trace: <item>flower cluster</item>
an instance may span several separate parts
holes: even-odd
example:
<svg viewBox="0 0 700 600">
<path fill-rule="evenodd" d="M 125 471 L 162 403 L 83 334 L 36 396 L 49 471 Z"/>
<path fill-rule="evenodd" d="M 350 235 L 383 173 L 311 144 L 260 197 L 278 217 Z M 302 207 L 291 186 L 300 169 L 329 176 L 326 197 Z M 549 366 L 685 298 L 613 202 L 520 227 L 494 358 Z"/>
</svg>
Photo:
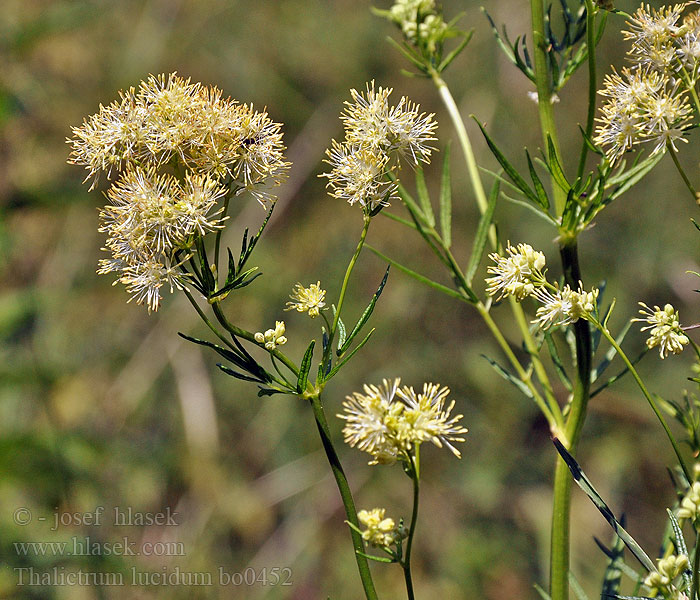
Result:
<svg viewBox="0 0 700 600">
<path fill-rule="evenodd" d="M 649 330 L 649 336 L 645 343 L 649 349 L 659 347 L 659 352 L 662 359 L 670 353 L 679 354 L 689 342 L 689 338 L 684 334 L 680 324 L 678 313 L 671 304 L 666 304 L 663 309 L 655 305 L 653 309 L 640 301 L 641 308 L 639 312 L 645 318 L 637 318 L 632 320 L 649 324 L 640 330 L 645 331 Z"/>
<path fill-rule="evenodd" d="M 444 20 L 437 7 L 435 0 L 397 0 L 389 10 L 376 10 L 375 12 L 387 18 L 396 24 L 401 30 L 406 41 L 415 46 L 425 49 L 429 55 L 435 54 L 450 32 L 450 27 Z"/>
<path fill-rule="evenodd" d="M 100 213 L 100 231 L 107 233 L 106 249 L 113 257 L 100 262 L 99 273 L 116 272 L 136 303 L 146 303 L 149 310 L 157 310 L 161 299 L 160 290 L 165 285 L 181 287 L 186 283 L 178 265 L 188 258 L 196 238 L 223 226 L 223 207 L 217 207 L 220 200 L 248 190 L 262 203 L 274 197 L 268 188 L 281 182 L 289 165 L 284 159 L 280 124 L 272 122 L 267 114 L 222 96 L 222 92 L 171 74 L 150 77 L 139 86 L 120 93 L 120 99 L 104 107 L 73 130 L 69 163 L 85 166 L 94 189 L 101 175 L 114 182 L 106 194 L 110 202 Z"/>
<path fill-rule="evenodd" d="M 365 528 L 361 534 L 363 539 L 374 547 L 388 548 L 401 542 L 407 535 L 406 529 L 400 525 L 398 527 L 393 519 L 385 516 L 385 508 L 375 508 L 371 510 L 360 510 L 357 515 L 359 521 Z"/>
<path fill-rule="evenodd" d="M 434 134 L 437 124 L 433 119 L 433 114 L 419 113 L 419 107 L 403 96 L 395 107 L 389 104 L 389 97 L 393 90 L 380 87 L 376 89 L 373 81 L 367 87 L 364 94 L 351 89 L 352 102 L 346 102 L 346 108 L 341 117 L 346 135 L 343 144 L 333 140 L 331 147 L 326 152 L 327 158 L 325 162 L 331 166 L 331 171 L 320 176 L 327 177 L 331 196 L 345 200 L 351 205 L 357 202 L 369 213 L 386 204 L 397 192 L 396 176 L 389 178 L 390 173 L 395 175 L 399 165 L 397 158 L 402 157 L 415 167 L 421 162 L 428 162 L 433 149 L 429 144 L 435 140 Z"/>
<path fill-rule="evenodd" d="M 617 161 L 623 153 L 638 144 L 649 142 L 653 145 L 653 153 L 661 151 L 669 145 L 676 151 L 675 142 L 683 139 L 684 132 L 691 124 L 691 109 L 685 94 L 695 87 L 700 60 L 700 13 L 694 11 L 681 21 L 681 14 L 688 4 L 684 3 L 662 8 L 658 10 L 642 5 L 629 21 L 630 30 L 622 33 L 633 42 L 627 56 L 633 63 L 632 69 L 623 69 L 621 75 L 615 73 L 606 77 L 604 87 L 599 93 L 607 98 L 603 107 L 594 141 L 603 147 L 611 163 Z"/>
<path fill-rule="evenodd" d="M 461 454 L 450 442 L 464 442 L 461 435 L 467 433 L 467 429 L 457 424 L 463 415 L 451 416 L 454 400 L 445 408 L 445 402 L 450 389 L 431 383 L 424 384 L 422 393 L 416 393 L 412 387 L 399 388 L 400 378 L 393 381 L 384 380 L 382 386 L 364 385 L 364 393 L 356 392 L 343 403 L 345 414 L 336 415 L 347 422 L 343 430 L 345 442 L 372 455 L 373 459 L 369 464 L 391 464 L 399 460 L 408 460 L 414 445 L 429 441 L 441 448 L 444 443 L 458 458 Z"/>
<path fill-rule="evenodd" d="M 535 297 L 542 305 L 537 309 L 536 318 L 533 322 L 543 329 L 571 324 L 582 318 L 586 319 L 596 313 L 599 290 L 595 288 L 586 293 L 581 283 L 578 290 L 573 290 L 567 285 L 562 289 L 548 282 L 545 275 L 546 258 L 542 252 L 534 250 L 530 245 L 522 243 L 514 247 L 509 244 L 506 249 L 508 256 L 503 256 L 497 253 L 490 254 L 490 258 L 496 263 L 486 269 L 493 276 L 486 279 L 487 293 L 500 299 L 506 296 L 512 296 L 521 301 L 528 297 Z"/>
<path fill-rule="evenodd" d="M 486 279 L 488 294 L 493 296 L 498 295 L 499 301 L 502 297 L 512 295 L 520 301 L 534 292 L 536 286 L 542 285 L 546 260 L 543 253 L 535 250 L 528 244 L 521 243 L 514 247 L 509 244 L 506 249 L 509 256 L 502 256 L 497 253 L 491 253 L 488 257 L 497 264 L 487 268 L 487 272 L 495 276 Z"/>
<path fill-rule="evenodd" d="M 317 317 L 326 305 L 324 301 L 326 293 L 320 286 L 320 280 L 315 284 L 311 284 L 306 288 L 299 283 L 295 284 L 292 294 L 290 296 L 291 302 L 286 302 L 287 308 L 284 310 L 296 310 L 299 312 L 307 312 L 311 318 Z"/>
<path fill-rule="evenodd" d="M 275 350 L 276 347 L 286 343 L 287 339 L 284 335 L 286 330 L 284 321 L 276 321 L 276 325 L 274 329 L 267 329 L 264 333 L 260 332 L 255 333 L 254 338 L 259 344 L 263 344 L 266 349 L 270 351 Z"/>
<path fill-rule="evenodd" d="M 665 598 L 681 599 L 684 595 L 674 586 L 673 581 L 690 567 L 687 555 L 672 555 L 658 560 L 658 570 L 652 572 L 645 578 L 644 583 L 650 590 L 651 597 L 663 596 Z"/>
<path fill-rule="evenodd" d="M 677 512 L 678 519 L 688 519 L 695 522 L 700 516 L 700 482 L 696 481 L 691 485 L 683 499 Z"/>
</svg>

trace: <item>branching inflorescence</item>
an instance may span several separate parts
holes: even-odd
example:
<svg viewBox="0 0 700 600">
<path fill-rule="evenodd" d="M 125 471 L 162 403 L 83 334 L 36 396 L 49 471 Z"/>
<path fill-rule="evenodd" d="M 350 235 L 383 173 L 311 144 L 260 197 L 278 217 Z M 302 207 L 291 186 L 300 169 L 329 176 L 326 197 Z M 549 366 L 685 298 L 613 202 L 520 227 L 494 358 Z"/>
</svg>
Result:
<svg viewBox="0 0 700 600">
<path fill-rule="evenodd" d="M 113 182 L 107 193 L 109 204 L 100 211 L 100 231 L 107 234 L 106 249 L 112 258 L 100 260 L 99 274 L 115 272 L 137 304 L 145 303 L 149 311 L 158 309 L 163 286 L 180 288 L 187 285 L 188 277 L 179 266 L 193 254 L 197 239 L 224 226 L 226 207 L 230 197 L 248 191 L 263 204 L 275 198 L 270 188 L 282 182 L 289 164 L 284 160 L 281 125 L 270 120 L 267 114 L 223 96 L 221 91 L 171 74 L 150 77 L 137 88 L 120 93 L 120 99 L 100 109 L 80 126 L 73 128 L 71 163 L 85 166 L 93 190 L 102 175 Z"/>
</svg>

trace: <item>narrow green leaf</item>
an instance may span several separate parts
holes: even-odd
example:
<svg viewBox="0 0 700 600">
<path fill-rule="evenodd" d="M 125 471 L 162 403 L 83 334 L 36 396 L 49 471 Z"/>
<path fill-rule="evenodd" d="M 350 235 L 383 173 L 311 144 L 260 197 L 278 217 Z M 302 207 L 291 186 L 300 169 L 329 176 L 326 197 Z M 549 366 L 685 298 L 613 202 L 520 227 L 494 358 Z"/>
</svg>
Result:
<svg viewBox="0 0 700 600">
<path fill-rule="evenodd" d="M 690 218 L 691 221 L 697 230 L 698 229 L 700 232 L 700 225 L 694 220 L 696 219 Z"/>
<path fill-rule="evenodd" d="M 423 170 L 421 167 L 417 167 L 415 171 L 416 188 L 419 202 L 427 224 L 430 228 L 435 226 L 435 219 L 425 180 Z"/>
<path fill-rule="evenodd" d="M 548 157 L 547 166 L 555 181 L 564 192 L 568 194 L 571 187 L 567 180 L 560 163 L 557 154 L 553 141 L 550 135 L 547 136 L 548 152 Z"/>
<path fill-rule="evenodd" d="M 440 64 L 437 69 L 440 73 L 446 69 L 451 63 L 464 49 L 470 41 L 472 36 L 474 32 L 474 28 L 466 32 L 459 32 L 463 34 L 463 39 L 458 46 L 451 51 L 444 59 Z"/>
<path fill-rule="evenodd" d="M 469 298 L 464 296 L 453 289 L 432 280 L 408 268 L 387 256 L 368 244 L 365 244 L 366 247 L 384 261 L 388 263 L 402 272 L 412 277 L 418 281 L 435 289 L 451 297 L 467 302 L 478 303 L 478 297 L 470 289 L 471 294 Z"/>
<path fill-rule="evenodd" d="M 277 394 L 283 394 L 288 393 L 288 392 L 284 390 L 265 388 L 259 386 L 258 397 L 271 396 Z"/>
<path fill-rule="evenodd" d="M 356 345 L 342 360 L 337 363 L 335 367 L 328 372 L 322 380 L 327 381 L 333 377 L 369 340 L 376 328 L 372 328 L 361 342 Z"/>
<path fill-rule="evenodd" d="M 296 386 L 297 392 L 298 394 L 302 394 L 305 390 L 307 385 L 308 377 L 313 358 L 313 352 L 315 344 L 315 340 L 312 340 L 305 353 L 300 366 L 298 378 Z"/>
<path fill-rule="evenodd" d="M 226 281 L 226 285 L 228 285 L 235 279 L 236 275 L 236 262 L 233 256 L 231 249 L 227 247 L 228 259 L 228 269 Z"/>
<path fill-rule="evenodd" d="M 544 187 L 535 169 L 528 151 L 526 150 L 526 156 L 531 177 L 540 205 L 545 211 L 549 211 L 550 205 L 549 200 Z"/>
<path fill-rule="evenodd" d="M 481 130 L 484 136 L 488 146 L 495 157 L 501 165 L 505 172 L 523 195 L 536 204 L 540 204 L 538 196 L 529 186 L 526 182 L 498 148 L 490 137 L 489 137 L 481 123 L 475 117 L 474 119 Z"/>
<path fill-rule="evenodd" d="M 514 385 L 527 397 L 532 399 L 534 397 L 531 391 L 524 382 L 500 365 L 495 361 L 488 357 L 482 354 L 481 356 L 486 359 L 499 375 Z"/>
<path fill-rule="evenodd" d="M 239 258 L 238 267 L 239 271 L 244 266 L 246 262 L 250 257 L 264 230 L 269 221 L 275 206 L 275 203 L 273 202 L 261 226 L 255 236 L 249 242 L 244 252 L 242 252 Z"/>
<path fill-rule="evenodd" d="M 465 279 L 470 286 L 473 278 L 482 259 L 488 236 L 488 232 L 492 224 L 496 203 L 499 194 L 500 186 L 499 181 L 497 178 L 493 184 L 490 193 L 486 210 L 481 217 L 479 223 L 473 244 L 469 262 L 466 269 Z"/>
<path fill-rule="evenodd" d="M 622 183 L 610 196 L 610 200 L 616 199 L 636 184 L 652 169 L 656 166 L 663 156 L 664 153 L 660 152 L 655 155 L 653 155 L 626 173 L 627 176 L 624 179 Z M 610 184 L 611 180 L 607 182 Z"/>
<path fill-rule="evenodd" d="M 656 572 L 656 567 L 653 562 L 639 545 L 632 537 L 622 526 L 583 472 L 577 462 L 556 437 L 552 439 L 557 450 L 569 468 L 576 483 L 586 494 L 598 509 L 609 524 L 622 540 L 638 561 L 650 572 Z"/>
<path fill-rule="evenodd" d="M 672 510 L 666 508 L 675 538 L 676 553 L 680 555 L 690 556 L 687 546 L 683 536 L 681 526 Z M 690 569 L 686 569 L 681 575 L 685 585 L 685 589 L 690 589 L 692 582 L 690 575 Z"/>
<path fill-rule="evenodd" d="M 347 335 L 346 328 L 342 320 L 339 317 L 338 324 L 338 330 L 339 336 L 338 340 L 337 347 L 338 352 L 345 342 Z"/>
<path fill-rule="evenodd" d="M 539 217 L 544 220 L 548 223 L 555 226 L 559 225 L 549 214 L 545 213 L 540 209 L 538 205 L 533 205 L 532 203 L 509 196 L 503 192 L 501 192 L 501 196 L 506 200 L 512 203 L 520 206 L 529 210 Z"/>
<path fill-rule="evenodd" d="M 258 383 L 265 383 L 257 378 L 247 375 L 238 372 L 220 363 L 217 363 L 217 367 L 227 374 L 241 380 L 253 382 Z"/>
<path fill-rule="evenodd" d="M 583 589 L 573 573 L 569 570 L 568 576 L 569 584 L 575 595 L 578 600 L 589 600 Z"/>
<path fill-rule="evenodd" d="M 550 333 L 545 333 L 545 340 L 553 363 L 560 380 L 570 393 L 573 389 L 573 385 L 566 371 L 562 362 L 555 343 Z"/>
<path fill-rule="evenodd" d="M 445 147 L 443 165 L 439 203 L 440 201 L 440 222 L 443 242 L 448 249 L 451 245 L 452 200 L 451 195 L 450 158 L 450 144 Z"/>
<path fill-rule="evenodd" d="M 535 589 L 539 595 L 543 600 L 551 600 L 551 598 L 547 592 L 538 584 L 535 583 L 534 586 Z"/>
<path fill-rule="evenodd" d="M 403 225 L 411 228 L 417 231 L 417 227 L 413 221 L 410 221 L 399 216 L 385 210 L 381 213 L 390 219 L 395 221 Z"/>
<path fill-rule="evenodd" d="M 340 350 L 339 356 L 343 354 L 349 347 L 355 337 L 366 323 L 370 317 L 387 281 L 389 273 L 390 267 L 388 265 L 385 274 L 378 288 L 369 304 L 352 330 Z"/>
<path fill-rule="evenodd" d="M 399 196 L 411 214 L 413 218 L 424 225 L 428 226 L 428 221 L 420 208 L 410 193 L 399 183 L 397 189 Z M 397 179 L 393 174 L 389 173 L 388 178 L 396 183 Z"/>
</svg>

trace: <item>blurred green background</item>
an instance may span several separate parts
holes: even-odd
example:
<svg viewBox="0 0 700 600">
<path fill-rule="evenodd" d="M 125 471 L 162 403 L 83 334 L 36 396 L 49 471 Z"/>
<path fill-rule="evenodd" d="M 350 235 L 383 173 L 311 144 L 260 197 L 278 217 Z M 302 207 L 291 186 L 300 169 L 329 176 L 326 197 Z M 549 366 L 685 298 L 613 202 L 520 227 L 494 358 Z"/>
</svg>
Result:
<svg viewBox="0 0 700 600">
<path fill-rule="evenodd" d="M 265 275 L 224 303 L 232 321 L 256 332 L 285 317 L 290 355 L 299 360 L 318 323 L 282 309 L 293 284 L 320 281 L 334 299 L 361 228 L 360 210 L 329 198 L 320 179 L 324 149 L 342 133 L 338 116 L 349 91 L 373 79 L 437 114 L 441 148 L 454 133 L 430 82 L 401 76 L 404 60 L 384 39 L 395 29 L 370 13 L 371 2 L 351 0 L 234 1 L 230 0 L 3 0 L 0 10 L 0 592 L 1 598 L 134 598 L 357 599 L 361 592 L 340 502 L 322 452 L 309 407 L 290 397 L 257 398 L 253 387 L 225 376 L 215 366 L 216 356 L 181 340 L 176 331 L 207 337 L 184 297 L 169 295 L 156 315 L 127 302 L 125 292 L 94 272 L 103 240 L 96 230 L 102 195 L 81 186 L 82 170 L 65 164 L 70 128 L 149 74 L 175 71 L 267 111 L 283 124 L 292 170 L 255 260 Z M 374 339 L 326 389 L 327 412 L 359 507 L 385 506 L 393 516 L 410 515 L 410 482 L 398 468 L 367 467 L 366 456 L 341 444 L 342 423 L 334 417 L 345 395 L 394 375 L 415 386 L 434 380 L 450 387 L 470 432 L 460 460 L 431 446 L 424 451 L 422 513 L 413 557 L 418 598 L 535 598 L 534 582 L 546 586 L 553 450 L 545 422 L 531 404 L 495 373 L 481 355 L 501 356 L 472 309 L 422 286 L 395 271 L 373 315 Z M 684 325 L 700 319 L 691 269 L 697 269 L 697 234 L 689 220 L 696 212 L 667 157 L 646 181 L 604 212 L 579 241 L 583 271 L 588 284 L 607 279 L 608 295 L 618 300 L 613 329 L 636 311 L 636 300 L 679 307 Z M 651 555 L 657 548 L 673 493 L 665 469 L 673 455 L 645 402 L 630 381 L 594 398 L 578 457 L 615 512 L 626 513 L 630 531 Z M 472 43 L 445 75 L 465 117 L 473 112 L 518 165 L 524 165 L 522 148 L 541 145 L 535 104 L 526 96 L 533 86 L 503 58 L 476 1 L 444 1 L 447 19 L 463 10 L 462 27 L 476 29 Z M 40 572 L 122 572 L 193 572 L 262 573 L 287 568 L 293 585 L 185 586 L 17 586 L 20 566 Z M 573 569 L 591 598 L 598 594 L 605 560 L 592 538 L 611 539 L 607 526 L 578 490 L 573 491 Z M 18 550 L 17 542 L 68 542 L 88 536 L 96 542 L 179 543 L 179 556 L 74 556 Z M 450 284 L 418 236 L 386 218 L 376 218 L 368 242 L 416 269 Z M 553 276 L 559 275 L 554 232 L 527 211 L 502 201 L 496 213 L 502 239 L 528 242 L 546 252 Z M 452 156 L 455 254 L 465 264 L 478 216 L 456 145 Z M 577 159 L 586 100 L 586 76 L 580 72 L 565 89 L 556 110 L 569 166 Z M 640 366 L 654 391 L 679 399 L 692 359 L 687 355 L 662 362 L 651 352 Z M 359 315 L 382 276 L 385 265 L 369 252 L 362 255 L 352 281 L 347 316 Z M 526 1 L 488 0 L 488 12 L 515 37 L 529 29 L 529 5 Z M 115 526 L 114 507 L 148 513 L 177 512 L 178 526 Z M 612 18 L 599 52 L 601 79 L 609 64 L 624 65 L 620 18 Z M 227 229 L 228 243 L 237 248 L 245 223 L 255 227 L 265 214 L 255 201 L 244 197 Z M 397 566 L 373 566 L 380 597 L 403 598 L 402 572 Z M 101 525 L 67 524 L 52 532 L 54 515 L 91 513 L 105 506 Z M 472 122 L 467 123 L 481 165 L 496 165 Z M 680 157 L 697 183 L 697 143 L 691 140 Z M 518 346 L 507 310 L 496 308 L 493 313 Z M 441 155 L 427 171 L 430 189 L 437 190 Z M 632 333 L 626 342 L 633 356 L 643 346 L 642 334 Z M 17 525 L 20 507 L 33 517 L 29 524 Z"/>
</svg>

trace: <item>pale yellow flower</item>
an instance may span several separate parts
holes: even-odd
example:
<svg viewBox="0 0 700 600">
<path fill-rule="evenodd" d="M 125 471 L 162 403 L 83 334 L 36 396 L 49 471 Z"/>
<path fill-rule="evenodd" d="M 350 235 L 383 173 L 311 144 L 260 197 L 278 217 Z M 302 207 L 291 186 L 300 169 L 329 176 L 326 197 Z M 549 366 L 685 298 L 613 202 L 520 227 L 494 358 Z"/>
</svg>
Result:
<svg viewBox="0 0 700 600">
<path fill-rule="evenodd" d="M 320 311 L 324 309 L 325 305 L 324 301 L 326 293 L 320 286 L 320 280 L 315 284 L 311 284 L 306 288 L 299 283 L 295 284 L 293 291 L 290 297 L 292 301 L 286 303 L 287 307 L 285 310 L 296 310 L 299 312 L 307 312 L 312 319 L 320 315 Z"/>
</svg>

